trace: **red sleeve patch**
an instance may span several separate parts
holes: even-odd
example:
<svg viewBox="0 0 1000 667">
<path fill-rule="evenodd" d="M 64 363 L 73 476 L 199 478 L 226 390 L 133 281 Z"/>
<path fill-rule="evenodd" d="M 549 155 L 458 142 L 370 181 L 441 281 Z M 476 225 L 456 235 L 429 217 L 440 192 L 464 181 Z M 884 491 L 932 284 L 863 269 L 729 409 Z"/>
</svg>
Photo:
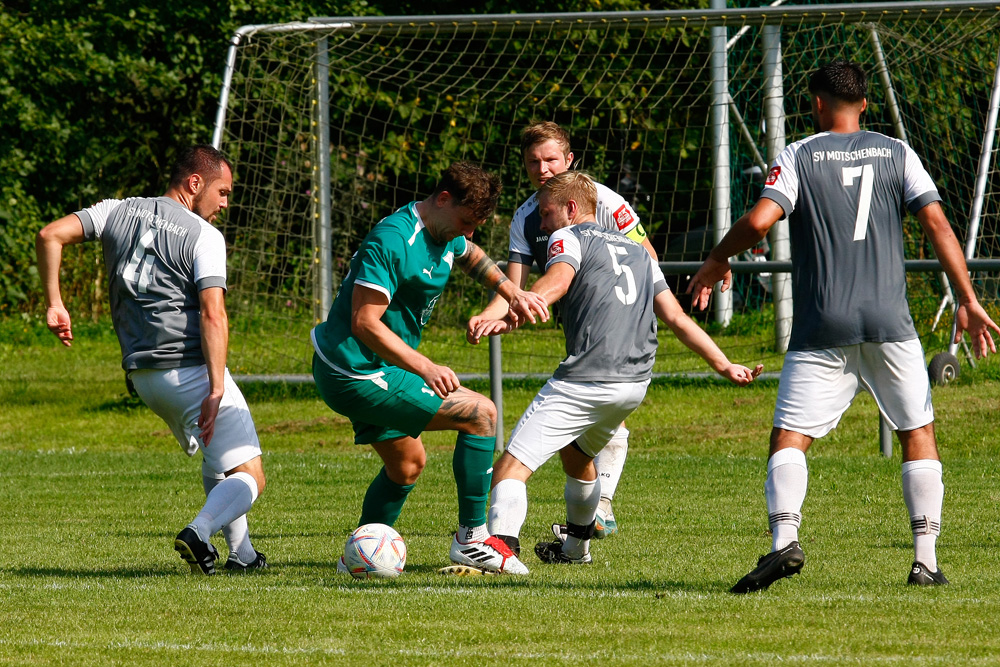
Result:
<svg viewBox="0 0 1000 667">
<path fill-rule="evenodd" d="M 781 167 L 776 164 L 770 171 L 765 182 L 766 186 L 772 186 L 776 183 L 779 176 L 781 172 Z"/>
<path fill-rule="evenodd" d="M 623 230 L 633 223 L 635 219 L 627 204 L 624 204 L 612 214 L 619 231 Z"/>
<path fill-rule="evenodd" d="M 564 253 L 563 240 L 554 240 L 550 245 L 548 251 L 548 258 L 550 259 L 560 254 Z"/>
</svg>

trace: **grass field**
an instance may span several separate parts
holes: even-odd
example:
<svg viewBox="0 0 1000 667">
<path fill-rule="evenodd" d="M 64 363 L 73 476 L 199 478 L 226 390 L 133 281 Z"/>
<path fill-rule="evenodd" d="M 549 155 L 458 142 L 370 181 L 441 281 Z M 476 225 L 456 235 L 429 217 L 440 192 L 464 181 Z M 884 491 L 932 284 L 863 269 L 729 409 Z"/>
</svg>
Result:
<svg viewBox="0 0 1000 667">
<path fill-rule="evenodd" d="M 877 455 L 877 416 L 872 401 L 862 396 L 837 430 L 810 453 L 810 486 L 801 534 L 807 559 L 803 573 L 760 594 L 734 597 L 726 590 L 770 548 L 763 497 L 765 450 L 776 383 L 736 389 L 709 382 L 658 384 L 631 421 L 632 451 L 616 504 L 622 535 L 593 545 L 593 566 L 545 566 L 529 550 L 563 514 L 561 476 L 551 462 L 529 484 L 530 510 L 522 537 L 531 574 L 523 578 L 446 578 L 435 573 L 445 562 L 456 515 L 448 436 L 428 436 L 429 463 L 397 526 L 411 551 L 405 575 L 394 581 L 357 582 L 335 572 L 335 562 L 359 511 L 362 494 L 379 467 L 370 451 L 350 444 L 350 425 L 315 399 L 311 388 L 246 388 L 265 449 L 269 486 L 251 515 L 252 534 L 273 567 L 257 575 L 194 578 L 172 550 L 172 538 L 202 503 L 199 464 L 182 455 L 161 421 L 125 395 L 116 344 L 106 329 L 79 330 L 77 344 L 65 351 L 26 324 L 23 331 L 8 326 L 0 337 L 0 523 L 5 537 L 0 555 L 0 664 L 73 665 L 251 664 L 480 665 L 486 662 L 623 665 L 640 664 L 1000 664 L 1000 583 L 998 521 L 997 387 L 994 364 L 934 393 L 947 492 L 939 558 L 952 586 L 918 591 L 904 585 L 913 550 L 899 485 L 899 454 L 889 461 Z M 508 429 L 534 393 L 529 386 L 504 393 Z"/>
</svg>

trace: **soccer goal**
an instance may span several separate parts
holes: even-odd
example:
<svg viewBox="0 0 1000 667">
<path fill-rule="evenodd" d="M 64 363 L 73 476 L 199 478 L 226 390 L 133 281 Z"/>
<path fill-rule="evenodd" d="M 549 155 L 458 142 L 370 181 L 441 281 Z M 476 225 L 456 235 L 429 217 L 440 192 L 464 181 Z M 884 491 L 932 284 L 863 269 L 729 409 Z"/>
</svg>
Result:
<svg viewBox="0 0 1000 667">
<path fill-rule="evenodd" d="M 319 18 L 295 24 L 244 26 L 232 38 L 214 140 L 234 161 L 235 193 L 222 227 L 230 248 L 231 368 L 242 375 L 307 375 L 311 366 L 310 328 L 324 317 L 358 242 L 376 222 L 399 206 L 429 194 L 441 169 L 456 159 L 470 160 L 500 174 L 505 187 L 496 217 L 475 238 L 497 260 L 505 259 L 511 214 L 531 192 L 518 152 L 519 130 L 534 120 L 556 120 L 570 131 L 577 165 L 632 201 L 676 288 L 683 292 L 689 274 L 727 227 L 757 199 L 767 164 L 785 144 L 812 133 L 806 78 L 818 65 L 839 57 L 862 63 L 871 75 L 870 105 L 863 126 L 908 141 L 921 156 L 942 193 L 947 212 L 971 258 L 1000 256 L 1000 205 L 995 132 L 1000 11 L 994 1 L 969 0 L 615 13 Z M 780 368 L 790 309 L 787 299 L 787 233 L 778 228 L 768 242 L 742 258 L 731 297 L 704 320 L 732 360 Z M 469 347 L 458 329 L 489 296 L 462 276 L 454 276 L 424 339 L 431 356 L 444 355 L 458 372 L 487 375 L 491 362 L 486 349 Z M 911 309 L 929 352 L 948 345 L 948 287 L 938 270 L 909 273 Z M 564 352 L 559 330 L 528 327 L 503 340 L 503 373 L 550 373 Z M 660 374 L 707 371 L 700 359 L 664 336 L 654 370 Z M 910 217 L 905 228 L 906 256 L 915 262 L 933 257 L 917 223 Z M 998 281 L 984 272 L 975 282 L 988 309 L 996 316 Z"/>
</svg>

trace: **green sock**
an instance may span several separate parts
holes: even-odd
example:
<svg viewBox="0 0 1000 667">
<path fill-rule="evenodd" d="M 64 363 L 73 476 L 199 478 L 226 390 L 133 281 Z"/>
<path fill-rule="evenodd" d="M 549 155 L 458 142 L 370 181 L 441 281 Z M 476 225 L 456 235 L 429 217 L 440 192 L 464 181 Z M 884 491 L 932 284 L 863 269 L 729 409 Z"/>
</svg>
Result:
<svg viewBox="0 0 1000 667">
<path fill-rule="evenodd" d="M 407 496 L 415 485 L 400 485 L 389 479 L 383 467 L 370 485 L 364 498 L 361 517 L 358 526 L 370 523 L 381 523 L 391 527 L 399 516 Z"/>
<path fill-rule="evenodd" d="M 495 436 L 477 436 L 460 433 L 457 439 L 453 459 L 453 469 L 458 491 L 459 515 L 459 524 L 468 527 L 475 527 L 485 525 L 487 519 L 486 508 L 491 481 L 494 450 L 496 440 Z"/>
</svg>

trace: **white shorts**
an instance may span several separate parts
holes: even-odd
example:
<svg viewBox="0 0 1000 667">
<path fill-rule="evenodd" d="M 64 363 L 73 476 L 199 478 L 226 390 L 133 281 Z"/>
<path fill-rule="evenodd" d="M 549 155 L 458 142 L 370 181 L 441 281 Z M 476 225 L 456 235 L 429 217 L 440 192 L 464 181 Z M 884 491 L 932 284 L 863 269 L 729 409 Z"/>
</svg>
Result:
<svg viewBox="0 0 1000 667">
<path fill-rule="evenodd" d="M 873 396 L 882 415 L 892 430 L 909 431 L 930 424 L 934 419 L 929 379 L 919 338 L 903 342 L 865 343 L 843 347 L 787 353 L 781 375 L 773 423 L 775 427 L 800 433 L 818 439 L 835 428 L 857 394 L 863 389 Z"/>
<path fill-rule="evenodd" d="M 612 438 L 625 418 L 641 404 L 650 381 L 615 383 L 575 382 L 550 379 L 535 397 L 513 430 L 506 450 L 533 472 L 552 456 L 575 440 L 580 449 L 590 457 L 595 457 Z"/>
<path fill-rule="evenodd" d="M 197 423 L 201 413 L 201 404 L 210 389 L 207 367 L 203 365 L 171 369 L 142 369 L 132 371 L 129 376 L 138 394 L 150 409 L 166 422 L 183 450 L 190 456 L 201 450 L 206 464 L 217 473 L 224 473 L 262 454 L 254 423 L 244 397 L 226 369 L 224 393 L 216 420 L 214 433 L 208 448 L 203 445 Z"/>
</svg>

